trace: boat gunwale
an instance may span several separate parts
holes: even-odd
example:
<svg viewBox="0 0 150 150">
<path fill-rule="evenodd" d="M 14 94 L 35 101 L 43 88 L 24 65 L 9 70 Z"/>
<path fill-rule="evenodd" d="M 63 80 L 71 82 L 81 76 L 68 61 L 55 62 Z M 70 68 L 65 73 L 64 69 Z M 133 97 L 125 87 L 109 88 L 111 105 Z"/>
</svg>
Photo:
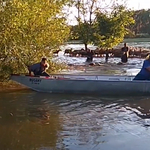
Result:
<svg viewBox="0 0 150 150">
<path fill-rule="evenodd" d="M 150 80 L 114 80 L 100 79 L 94 79 L 96 80 L 92 79 L 78 79 L 80 78 L 76 79 L 64 78 L 54 78 L 44 77 L 40 77 L 25 75 L 17 75 L 14 74 L 10 76 L 17 76 L 27 78 L 25 77 L 30 78 L 32 78 L 44 80 L 57 81 L 82 81 L 87 82 L 85 81 L 92 82 L 127 82 L 142 83 L 150 83 Z M 119 76 L 119 75 L 116 77 L 134 77 L 132 76 Z M 97 75 L 100 76 L 106 76 L 104 75 Z M 94 76 L 96 75 L 91 75 Z M 65 73 L 64 75 L 66 75 Z M 109 74 L 108 76 L 110 76 Z M 115 75 L 114 76 L 115 78 Z"/>
<path fill-rule="evenodd" d="M 50 76 L 60 76 L 58 75 L 62 76 L 60 75 L 64 76 L 62 75 L 67 76 L 111 76 L 124 77 L 136 77 L 132 75 L 115 75 L 101 74 L 95 74 L 93 75 L 89 74 L 91 75 L 77 74 L 50 74 Z M 33 75 L 29 76 L 31 75 L 21 74 L 11 74 L 11 76 L 21 76 L 34 77 L 45 77 L 47 76 L 31 76 Z M 48 78 L 49 77 L 47 77 L 47 78 Z"/>
</svg>

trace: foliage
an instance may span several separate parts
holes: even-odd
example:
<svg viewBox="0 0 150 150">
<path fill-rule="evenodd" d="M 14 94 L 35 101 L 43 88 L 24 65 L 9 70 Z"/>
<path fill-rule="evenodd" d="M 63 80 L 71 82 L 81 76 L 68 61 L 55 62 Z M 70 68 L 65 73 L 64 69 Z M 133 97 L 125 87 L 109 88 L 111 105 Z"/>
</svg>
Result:
<svg viewBox="0 0 150 150">
<path fill-rule="evenodd" d="M 132 11 L 128 11 L 124 6 L 120 5 L 121 6 L 115 6 L 112 12 L 109 14 L 98 12 L 96 14 L 96 18 L 94 30 L 97 31 L 94 33 L 95 39 L 93 40 L 94 44 L 95 44 L 101 47 L 111 48 L 116 45 L 123 41 L 124 37 L 124 36 L 130 31 L 126 28 L 130 25 L 134 23 L 134 20 L 132 16 Z"/>
<path fill-rule="evenodd" d="M 75 39 L 76 38 L 81 39 L 85 46 L 86 51 L 87 49 L 87 45 L 91 43 L 92 33 L 91 35 L 92 31 L 92 24 L 94 16 L 94 12 L 99 8 L 96 6 L 101 6 L 99 5 L 100 1 L 98 0 L 83 0 L 85 1 L 81 0 L 82 1 L 78 0 L 74 0 L 73 3 L 77 10 L 78 14 L 76 17 L 76 19 L 78 23 L 78 25 L 74 28 L 72 29 L 74 29 L 72 33 L 72 37 Z"/>
<path fill-rule="evenodd" d="M 67 40 L 69 33 L 69 28 L 67 24 L 66 25 L 66 20 L 62 11 L 63 7 L 67 2 L 67 0 L 55 0 L 57 1 L 49 0 L 9 0 L 11 1 L 2 2 L 1 0 L 0 7 L 0 63 L 2 64 L 0 68 L 1 73 L 0 77 L 2 78 L 6 75 L 12 73 L 23 72 L 27 71 L 26 69 L 29 64 L 40 60 L 42 56 L 47 56 L 47 57 L 51 56 L 53 51 L 59 47 L 63 42 Z"/>
<path fill-rule="evenodd" d="M 50 64 L 49 62 L 50 66 L 48 70 L 49 73 L 57 73 L 63 69 L 67 69 L 67 65 L 64 63 L 57 62 L 51 61 L 50 60 Z"/>
<path fill-rule="evenodd" d="M 82 23 L 81 21 L 80 25 L 76 26 L 76 31 L 75 29 L 73 35 L 77 38 L 82 41 L 85 46 L 85 49 L 87 49 L 87 44 L 88 44 L 92 41 L 90 40 L 91 38 L 91 33 L 90 35 L 91 31 L 91 25 L 87 22 Z"/>
<path fill-rule="evenodd" d="M 115 0 L 112 0 L 112 4 L 108 7 L 102 9 L 101 6 L 102 6 L 99 0 L 93 0 L 77 1 L 75 0 L 76 7 L 78 11 L 78 16 L 76 17 L 78 22 L 78 25 L 73 28 L 72 33 L 72 37 L 81 40 L 84 44 L 86 50 L 88 44 L 95 44 L 95 45 L 100 47 L 111 48 L 116 45 L 123 41 L 124 36 L 128 33 L 131 31 L 126 28 L 133 23 L 134 23 L 134 20 L 132 16 L 133 15 L 132 11 L 127 10 L 125 6 L 123 5 L 117 5 L 115 4 Z"/>
<path fill-rule="evenodd" d="M 131 26 L 130 27 L 129 29 L 137 35 L 142 33 L 143 35 L 143 33 L 148 34 L 150 35 L 150 8 L 149 10 L 145 10 L 144 9 L 140 10 L 134 11 L 134 14 L 135 24 Z"/>
<path fill-rule="evenodd" d="M 125 36 L 126 37 L 149 37 L 150 33 L 150 9 L 147 10 L 143 9 L 141 10 L 137 10 L 135 11 L 129 10 L 130 12 L 131 18 L 132 16 L 135 21 L 135 23 L 130 25 L 126 27 L 127 33 Z M 81 35 L 79 38 L 79 34 L 78 36 L 77 31 L 80 32 L 77 29 L 77 25 L 75 26 L 73 26 L 72 33 L 72 38 L 75 39 L 80 39 L 81 41 Z M 106 16 L 107 17 L 108 17 L 108 13 L 106 13 L 100 11 L 99 13 L 101 12 L 101 14 L 105 14 Z"/>
</svg>

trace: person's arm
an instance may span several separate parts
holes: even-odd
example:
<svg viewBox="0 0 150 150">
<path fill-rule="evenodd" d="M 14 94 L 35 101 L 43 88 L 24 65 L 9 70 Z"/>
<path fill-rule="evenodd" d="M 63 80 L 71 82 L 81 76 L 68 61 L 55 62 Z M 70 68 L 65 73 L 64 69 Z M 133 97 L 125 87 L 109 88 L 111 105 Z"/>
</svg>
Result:
<svg viewBox="0 0 150 150">
<path fill-rule="evenodd" d="M 47 62 L 45 69 L 45 71 L 48 70 L 49 66 L 49 64 Z"/>
<path fill-rule="evenodd" d="M 144 61 L 143 65 L 146 70 L 150 72 L 150 61 L 149 60 L 145 60 L 147 61 Z"/>
<path fill-rule="evenodd" d="M 28 66 L 29 75 L 31 76 L 31 66 Z"/>
<path fill-rule="evenodd" d="M 29 76 L 31 76 L 32 75 L 30 70 L 29 72 Z"/>
</svg>

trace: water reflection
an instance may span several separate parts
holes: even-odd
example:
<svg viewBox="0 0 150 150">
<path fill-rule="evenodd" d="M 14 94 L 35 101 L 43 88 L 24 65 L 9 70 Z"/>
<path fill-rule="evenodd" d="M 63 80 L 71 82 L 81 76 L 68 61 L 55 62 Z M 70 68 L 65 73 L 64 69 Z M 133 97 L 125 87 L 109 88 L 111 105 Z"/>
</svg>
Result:
<svg viewBox="0 0 150 150">
<path fill-rule="evenodd" d="M 109 149 L 114 150 L 118 149 L 127 150 L 134 149 L 139 150 L 143 149 L 148 150 L 150 137 L 149 138 L 150 131 L 149 127 L 150 123 L 150 97 L 102 97 L 91 95 L 75 95 L 55 94 L 51 94 L 31 92 L 12 92 L 14 93 L 0 94 L 0 149 L 22 150 L 23 149 L 27 150 L 34 149 L 42 150 L 44 149 L 48 150 L 55 149 L 69 149 L 74 150 L 78 149 L 87 150 L 92 149 L 96 150 L 101 149 Z"/>
<path fill-rule="evenodd" d="M 26 150 L 47 147 L 51 148 L 56 147 L 56 145 L 58 138 L 58 133 L 61 129 L 62 130 L 61 126 L 59 122 L 59 113 L 58 108 L 56 105 L 52 104 L 49 105 L 47 99 L 41 95 L 34 93 L 9 93 L 9 94 L 1 96 L 0 105 L 0 117 L 1 115 L 0 124 L 0 147 L 3 149 L 10 149 L 19 150 L 24 149 Z M 50 101 L 52 100 L 51 98 Z"/>
<path fill-rule="evenodd" d="M 145 98 L 141 99 L 139 102 L 138 100 L 138 104 L 135 100 L 131 103 L 130 104 L 126 104 L 126 110 L 128 110 L 135 114 L 138 118 L 139 116 L 139 120 L 141 120 L 143 125 L 144 126 L 148 126 L 146 127 L 150 126 L 150 98 Z"/>
</svg>

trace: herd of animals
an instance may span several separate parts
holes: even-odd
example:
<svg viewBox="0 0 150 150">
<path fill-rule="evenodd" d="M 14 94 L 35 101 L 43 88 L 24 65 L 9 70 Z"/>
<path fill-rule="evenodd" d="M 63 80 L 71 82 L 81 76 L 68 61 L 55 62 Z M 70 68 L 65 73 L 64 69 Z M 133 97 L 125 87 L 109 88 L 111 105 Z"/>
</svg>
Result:
<svg viewBox="0 0 150 150">
<path fill-rule="evenodd" d="M 107 53 L 108 55 L 109 53 L 109 57 L 121 57 L 122 53 L 121 48 L 111 49 L 106 49 L 98 48 L 94 50 L 89 50 L 93 53 L 93 57 L 105 57 Z M 134 57 L 145 58 L 148 53 L 149 55 L 150 51 L 149 49 L 139 48 L 129 47 L 129 53 L 128 51 L 129 56 L 127 57 Z M 87 52 L 88 54 L 89 48 L 88 50 L 80 49 L 82 50 L 67 49 L 64 51 L 64 55 L 72 57 L 87 57 Z M 59 55 L 57 54 L 61 51 L 60 49 L 58 50 L 53 53 L 55 55 Z"/>
</svg>

